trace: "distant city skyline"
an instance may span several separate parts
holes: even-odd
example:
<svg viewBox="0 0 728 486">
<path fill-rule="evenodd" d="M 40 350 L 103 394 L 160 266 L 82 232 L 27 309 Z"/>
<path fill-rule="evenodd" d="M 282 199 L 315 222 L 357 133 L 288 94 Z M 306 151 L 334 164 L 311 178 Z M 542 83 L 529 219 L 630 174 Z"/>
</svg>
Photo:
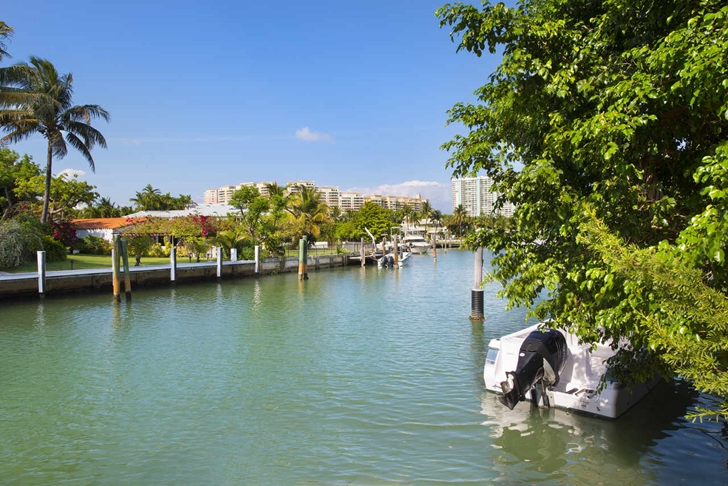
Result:
<svg viewBox="0 0 728 486">
<path fill-rule="evenodd" d="M 129 205 L 132 197 L 149 183 L 164 193 L 187 194 L 200 203 L 206 189 L 241 180 L 314 179 L 322 185 L 337 185 L 341 191 L 427 197 L 434 208 L 451 213 L 450 170 L 445 167 L 449 155 L 439 147 L 466 128 L 447 124 L 447 111 L 457 102 L 475 102 L 473 92 L 485 82 L 500 60 L 500 55 L 476 57 L 466 53 L 457 54 L 448 28 L 441 29 L 433 12 L 444 3 L 440 0 L 341 2 L 318 0 L 303 3 L 284 0 L 272 18 L 268 4 L 220 0 L 212 8 L 189 2 L 94 2 L 72 0 L 43 3 L 43 8 L 30 9 L 22 1 L 3 4 L 2 20 L 16 30 L 7 48 L 13 59 L 3 59 L 2 66 L 28 60 L 31 54 L 52 61 L 60 73 L 73 73 L 75 104 L 99 104 L 111 114 L 110 123 L 93 123 L 107 139 L 108 149 L 94 148 L 95 174 L 80 153 L 71 150 L 66 158 L 54 160 L 54 173 L 74 172 L 118 205 Z M 41 166 L 45 165 L 46 141 L 39 135 L 8 147 L 21 154 L 28 153 Z"/>
<path fill-rule="evenodd" d="M 397 210 L 409 205 L 414 211 L 420 211 L 425 202 L 431 204 L 428 198 L 424 198 L 419 194 L 413 197 L 379 193 L 367 194 L 356 191 L 341 191 L 338 186 L 324 186 L 318 185 L 312 180 L 300 180 L 283 183 L 276 181 L 266 181 L 246 182 L 233 185 L 226 185 L 215 188 L 210 188 L 205 191 L 203 202 L 207 204 L 228 203 L 236 190 L 246 186 L 256 187 L 262 196 L 269 196 L 268 186 L 274 184 L 284 188 L 289 195 L 298 191 L 298 187 L 303 186 L 314 188 L 329 207 L 337 207 L 343 210 L 359 210 L 366 201 L 371 201 L 385 208 Z"/>
</svg>

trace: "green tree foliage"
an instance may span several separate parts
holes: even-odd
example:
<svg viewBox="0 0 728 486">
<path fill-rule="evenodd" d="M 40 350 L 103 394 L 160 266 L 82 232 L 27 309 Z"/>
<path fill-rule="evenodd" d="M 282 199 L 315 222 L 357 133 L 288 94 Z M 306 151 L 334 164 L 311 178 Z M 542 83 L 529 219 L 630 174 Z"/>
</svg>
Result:
<svg viewBox="0 0 728 486">
<path fill-rule="evenodd" d="M 185 209 L 192 204 L 192 199 L 190 195 L 180 195 L 174 198 L 169 192 L 162 195 L 161 190 L 154 188 L 150 183 L 139 192 L 135 192 L 135 197 L 129 199 L 134 205 L 135 211 L 157 211 L 180 210 Z"/>
<path fill-rule="evenodd" d="M 10 57 L 6 49 L 9 41 L 14 31 L 12 27 L 8 26 L 4 21 L 0 21 L 0 60 L 6 57 Z"/>
<path fill-rule="evenodd" d="M 691 382 L 700 390 L 724 398 L 718 410 L 699 408 L 689 416 L 695 418 L 728 416 L 728 299 L 724 293 L 707 285 L 703 274 L 686 258 L 687 254 L 678 247 L 665 243 L 657 247 L 639 248 L 634 245 L 628 245 L 612 234 L 602 222 L 596 219 L 593 210 L 588 212 L 580 226 L 578 241 L 585 244 L 595 253 L 594 258 L 601 259 L 609 270 L 600 272 L 607 278 L 617 274 L 623 282 L 624 298 L 618 305 L 599 310 L 599 320 L 606 323 L 618 322 L 624 314 L 636 314 L 644 329 L 635 339 L 641 339 L 645 348 L 656 351 L 665 368 Z M 631 372 L 632 356 L 622 355 L 612 363 L 615 373 L 624 375 Z"/>
<path fill-rule="evenodd" d="M 135 256 L 135 266 L 140 266 L 142 257 L 148 256 L 151 249 L 155 244 L 154 240 L 151 236 L 143 234 L 140 234 L 127 238 L 127 249 L 131 255 Z"/>
<path fill-rule="evenodd" d="M 0 95 L 14 89 L 24 95 L 12 101 L 10 106 L 5 105 L 0 112 L 0 127 L 6 134 L 0 141 L 2 143 L 15 143 L 26 139 L 35 133 L 39 133 L 47 140 L 47 162 L 45 173 L 44 203 L 41 218 L 42 223 L 47 222 L 51 190 L 53 157 L 62 158 L 67 155 L 69 145 L 80 152 L 87 160 L 91 168 L 95 172 L 95 163 L 90 151 L 96 145 L 106 148 L 106 141 L 102 134 L 90 125 L 91 119 L 100 118 L 108 121 L 109 117 L 108 112 L 98 105 L 73 105 L 73 78 L 71 74 L 60 75 L 53 64 L 49 61 L 35 57 L 30 57 L 30 64 L 19 64 L 19 74 L 10 77 L 0 76 Z"/>
<path fill-rule="evenodd" d="M 451 216 L 448 221 L 448 229 L 459 237 L 463 236 L 465 230 L 469 228 L 470 222 L 470 218 L 465 207 L 461 204 L 454 208 L 453 214 Z"/>
<path fill-rule="evenodd" d="M 41 232 L 35 227 L 29 224 L 23 224 L 16 220 L 0 220 L 0 269 L 10 269 L 19 266 L 34 256 L 34 252 L 42 249 Z"/>
<path fill-rule="evenodd" d="M 366 227 L 377 238 L 384 234 L 390 235 L 390 229 L 395 226 L 392 222 L 391 215 L 393 211 L 382 207 L 377 204 L 367 200 L 362 207 L 352 215 L 351 220 L 340 224 L 336 231 L 338 237 L 344 240 L 358 240 L 362 238 L 370 239 L 365 230 Z"/>
<path fill-rule="evenodd" d="M 449 112 L 449 123 L 461 123 L 468 132 L 446 143 L 455 177 L 485 173 L 495 181 L 494 189 L 517 205 L 511 232 L 485 226 L 470 237 L 471 244 L 488 247 L 496 254 L 490 279 L 501 282 L 511 305 L 528 305 L 539 318 L 549 317 L 588 340 L 629 338 L 634 347 L 621 353 L 616 362 L 626 364 L 624 377 L 637 379 L 654 372 L 689 374 L 667 358 L 666 348 L 649 346 L 647 319 L 653 314 L 629 311 L 625 305 L 635 293 L 653 292 L 653 280 L 629 279 L 596 255 L 587 241 L 579 239 L 584 203 L 594 208 L 606 231 L 639 249 L 671 247 L 682 252 L 681 262 L 701 273 L 703 284 L 724 295 L 728 289 L 726 277 L 726 175 L 728 171 L 728 28 L 728 7 L 723 0 L 674 0 L 656 1 L 521 0 L 516 8 L 486 2 L 482 8 L 449 3 L 436 11 L 442 26 L 449 26 L 458 49 L 477 54 L 503 52 L 502 62 L 484 85 L 476 90 L 477 104 L 457 103 Z M 549 297 L 537 303 L 545 289 Z"/>
<path fill-rule="evenodd" d="M 329 209 L 326 203 L 323 202 L 320 195 L 315 188 L 306 186 L 300 185 L 295 193 L 290 196 L 288 200 L 288 205 L 286 209 L 290 214 L 292 218 L 291 228 L 293 235 L 293 240 L 296 241 L 303 236 L 307 236 L 309 242 L 315 242 L 321 235 L 324 228 L 334 224 L 329 215 Z"/>
<path fill-rule="evenodd" d="M 47 212 L 47 221 L 51 222 L 66 219 L 76 215 L 75 207 L 80 204 L 92 205 L 99 196 L 94 187 L 85 181 L 79 181 L 77 175 L 60 174 L 59 176 L 52 178 L 51 192 L 48 204 L 43 206 Z M 43 198 L 46 185 L 46 175 L 38 174 L 34 176 L 16 179 L 16 194 L 20 195 L 27 200 L 37 201 Z"/>
<path fill-rule="evenodd" d="M 13 214 L 13 210 L 16 205 L 22 202 L 26 202 L 33 203 L 37 201 L 37 194 L 33 193 L 27 194 L 18 189 L 18 185 L 23 181 L 41 174 L 40 167 L 32 161 L 32 158 L 25 154 L 21 159 L 18 153 L 12 151 L 6 147 L 0 148 L 0 211 L 2 211 L 2 218 L 7 219 Z"/>
</svg>

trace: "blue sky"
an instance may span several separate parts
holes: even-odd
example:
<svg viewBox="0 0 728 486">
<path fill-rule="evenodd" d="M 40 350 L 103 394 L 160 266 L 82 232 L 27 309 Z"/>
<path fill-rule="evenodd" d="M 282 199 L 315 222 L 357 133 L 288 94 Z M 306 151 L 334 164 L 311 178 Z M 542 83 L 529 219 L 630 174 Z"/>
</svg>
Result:
<svg viewBox="0 0 728 486">
<path fill-rule="evenodd" d="M 75 104 L 96 103 L 110 112 L 111 122 L 95 122 L 108 141 L 108 149 L 94 148 L 95 174 L 78 152 L 54 162 L 54 174 L 64 170 L 83 171 L 81 178 L 96 186 L 100 194 L 123 206 L 147 184 L 173 195 L 188 194 L 200 202 L 205 189 L 244 182 L 309 180 L 346 190 L 429 197 L 435 208 L 451 213 L 451 171 L 444 166 L 449 155 L 439 147 L 463 128 L 446 125 L 446 111 L 459 101 L 473 101 L 473 90 L 485 83 L 500 59 L 456 52 L 447 28 L 441 29 L 433 12 L 445 2 L 425 0 L 282 1 L 274 3 L 239 1 L 198 2 L 182 1 L 39 1 L 32 4 L 13 0 L 4 3 L 1 19 L 16 30 L 8 49 L 13 58 L 4 64 L 28 60 L 30 54 L 51 60 L 61 73 L 73 73 Z M 45 140 L 37 135 L 10 148 L 45 165 Z"/>
</svg>

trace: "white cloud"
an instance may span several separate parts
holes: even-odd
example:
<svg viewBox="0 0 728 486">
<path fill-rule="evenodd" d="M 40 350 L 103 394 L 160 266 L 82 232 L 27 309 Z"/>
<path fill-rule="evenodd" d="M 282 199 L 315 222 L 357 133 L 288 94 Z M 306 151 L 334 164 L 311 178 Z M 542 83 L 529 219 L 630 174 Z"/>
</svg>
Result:
<svg viewBox="0 0 728 486">
<path fill-rule="evenodd" d="M 443 183 L 431 181 L 425 181 L 413 180 L 397 184 L 385 184 L 374 187 L 356 187 L 344 190 L 343 192 L 359 192 L 365 195 L 374 194 L 396 196 L 404 196 L 415 197 L 419 194 L 421 197 L 429 199 L 432 207 L 447 213 L 452 213 L 452 187 L 450 183 Z"/>
<path fill-rule="evenodd" d="M 65 175 L 67 179 L 71 179 L 74 177 L 79 177 L 79 178 L 85 175 L 86 171 L 67 168 L 58 173 L 58 176 Z"/>
<path fill-rule="evenodd" d="M 295 136 L 297 139 L 308 142 L 317 142 L 322 141 L 329 142 L 333 142 L 333 138 L 328 134 L 319 132 L 311 131 L 309 127 L 305 127 L 296 131 Z"/>
</svg>

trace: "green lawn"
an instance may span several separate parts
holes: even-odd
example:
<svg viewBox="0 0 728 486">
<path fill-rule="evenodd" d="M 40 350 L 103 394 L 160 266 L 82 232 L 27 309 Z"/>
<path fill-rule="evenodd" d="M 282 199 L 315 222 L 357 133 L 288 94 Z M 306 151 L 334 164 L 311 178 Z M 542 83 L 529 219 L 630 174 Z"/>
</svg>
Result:
<svg viewBox="0 0 728 486">
<path fill-rule="evenodd" d="M 48 262 L 46 265 L 46 271 L 51 271 L 79 269 L 111 268 L 111 257 L 108 255 L 95 255 L 77 254 L 75 255 L 69 255 L 67 260 L 60 262 Z M 169 264 L 170 261 L 168 257 L 162 257 L 158 258 L 150 257 L 143 257 L 141 261 L 141 266 L 160 265 Z M 30 262 L 7 271 L 10 273 L 16 273 L 37 272 L 37 262 Z M 189 258 L 178 258 L 178 263 L 189 263 Z M 129 262 L 130 266 L 134 266 L 135 261 L 134 257 L 130 257 Z"/>
<path fill-rule="evenodd" d="M 48 262 L 46 265 L 46 271 L 50 271 L 105 268 L 111 268 L 111 257 L 108 255 L 96 255 L 77 254 L 68 256 L 67 260 L 60 262 Z M 141 261 L 141 266 L 160 265 L 169 265 L 169 257 L 143 257 Z M 37 272 L 37 262 L 30 262 L 6 271 L 10 273 L 20 273 Z M 330 249 L 309 249 L 308 254 L 310 256 L 337 254 L 336 248 Z M 298 249 L 293 250 L 286 250 L 286 257 L 298 257 Z M 177 263 L 191 263 L 188 257 L 178 257 Z M 133 256 L 129 256 L 129 265 L 134 267 L 135 261 Z M 211 260 L 202 259 L 201 262 L 210 261 L 215 261 Z M 191 262 L 195 263 L 194 257 Z"/>
</svg>

